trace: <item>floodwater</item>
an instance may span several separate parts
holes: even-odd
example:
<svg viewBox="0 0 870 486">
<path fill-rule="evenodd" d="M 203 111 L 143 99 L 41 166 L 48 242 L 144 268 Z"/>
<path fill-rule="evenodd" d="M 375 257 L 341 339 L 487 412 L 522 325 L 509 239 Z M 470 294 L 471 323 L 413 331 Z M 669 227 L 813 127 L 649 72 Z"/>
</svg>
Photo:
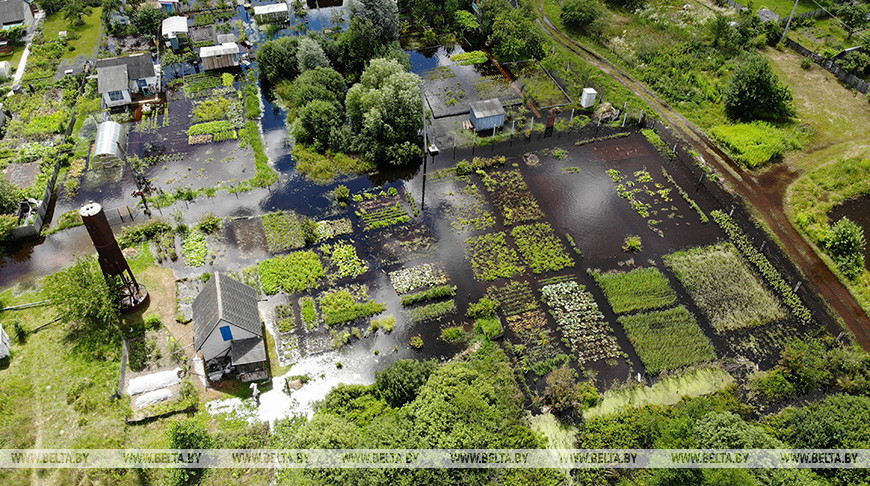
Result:
<svg viewBox="0 0 870 486">
<path fill-rule="evenodd" d="M 454 325 L 470 326 L 464 316 L 469 303 L 480 299 L 491 285 L 502 285 L 507 281 L 478 282 L 465 255 L 466 238 L 494 231 L 511 231 L 478 175 L 470 176 L 483 198 L 481 207 L 495 217 L 495 226 L 486 230 L 458 230 L 451 225 L 463 185 L 450 178 L 435 180 L 431 174 L 473 156 L 507 156 L 506 170 L 519 170 L 548 222 L 570 253 L 569 236 L 583 255 L 572 254 L 576 265 L 561 271 L 517 277 L 530 283 L 535 299 L 540 302 L 541 279 L 568 275 L 587 287 L 607 320 L 625 357 L 585 364 L 602 387 L 643 374 L 644 368 L 600 290 L 585 273 L 588 268 L 607 270 L 662 265 L 661 256 L 684 247 L 711 244 L 725 237 L 714 223 L 704 224 L 673 187 L 669 199 L 650 196 L 651 217 L 642 217 L 618 193 L 607 169 L 616 169 L 626 178 L 645 169 L 658 189 L 672 187 L 660 171 L 664 167 L 706 212 L 724 207 L 698 185 L 690 169 L 662 157 L 640 134 L 576 147 L 574 141 L 612 134 L 616 129 L 588 127 L 572 134 L 536 135 L 482 148 L 447 151 L 411 167 L 362 176 L 343 176 L 329 184 L 319 185 L 297 172 L 288 138 L 285 112 L 266 98 L 261 125 L 266 152 L 280 176 L 272 187 L 185 202 L 155 211 L 155 216 L 176 216 L 188 225 L 209 212 L 228 220 L 220 236 L 208 237 L 215 259 L 196 269 L 180 261 L 164 263 L 179 278 L 196 277 L 204 272 L 237 271 L 271 257 L 259 215 L 285 209 L 316 219 L 351 218 L 354 232 L 331 241 L 353 243 L 370 268 L 362 277 L 338 281 L 335 285 L 366 284 L 370 297 L 388 308 L 381 316 L 394 315 L 398 324 L 389 335 L 382 330 L 335 351 L 329 348 L 330 335 L 324 328 L 308 334 L 297 321 L 301 350 L 288 375 L 310 375 L 311 381 L 289 397 L 283 394 L 283 377 L 275 377 L 273 389 L 263 394 L 257 418 L 269 421 L 290 414 L 312 414 L 312 405 L 338 383 L 373 383 L 375 372 L 402 358 L 447 360 L 463 348 L 459 345 L 448 345 L 439 339 L 442 328 Z M 177 187 L 205 188 L 254 175 L 250 149 L 241 150 L 234 141 L 188 146 L 185 131 L 190 122 L 191 101 L 170 98 L 169 119 L 159 118 L 157 130 L 131 133 L 130 153 L 164 156 L 148 169 L 147 175 L 168 191 Z M 93 251 L 85 230 L 80 226 L 13 249 L 0 260 L 0 285 L 28 284 L 69 264 L 75 254 Z M 435 321 L 412 323 L 386 273 L 424 263 L 436 263 L 446 271 L 452 285 L 457 285 L 456 312 Z M 76 194 L 68 197 L 62 190 L 54 212 L 55 216 L 92 200 L 104 203 L 115 231 L 144 217 L 136 207 L 133 179 L 128 169 L 89 167 Z M 413 214 L 407 195 L 424 208 L 405 225 L 366 231 L 353 203 L 349 209 L 336 206 L 330 194 L 339 183 L 347 186 L 354 195 L 371 188 L 398 188 L 404 209 Z M 735 334 L 727 338 L 716 333 L 673 276 L 664 270 L 682 305 L 689 307 L 721 357 L 748 356 L 756 362 L 770 363 L 778 352 L 773 346 L 746 353 L 743 342 L 763 342 L 772 328 L 793 329 L 781 322 Z M 410 53 L 414 71 L 423 74 L 450 63 L 450 51 L 444 48 Z M 627 235 L 641 235 L 644 249 L 634 255 L 620 249 Z M 453 66 L 454 71 L 464 72 L 469 94 L 482 73 L 472 66 Z M 276 305 L 296 302 L 301 295 L 271 297 L 264 304 L 269 313 Z M 328 17 L 329 7 L 309 12 L 309 29 Z M 568 352 L 550 315 L 547 320 L 560 352 Z M 540 154 L 541 165 L 527 166 L 522 160 L 526 153 Z M 420 335 L 425 345 L 419 352 L 408 347 L 410 337 Z M 528 375 L 528 387 L 541 390 L 543 380 Z M 866 205 L 845 210 L 846 214 L 867 215 Z M 422 243 L 430 245 L 421 251 L 406 251 L 407 247 Z M 240 8 L 236 16 L 252 27 L 246 13 Z M 277 35 L 299 34 L 286 28 Z M 316 297 L 326 286 L 307 294 Z M 554 149 L 564 150 L 564 157 L 556 156 Z M 516 338 L 507 330 L 504 340 Z M 368 322 L 355 324 L 364 330 Z"/>
<path fill-rule="evenodd" d="M 833 208 L 828 215 L 831 225 L 844 217 L 846 217 L 853 221 L 863 228 L 865 236 L 870 235 L 870 196 L 865 195 L 860 197 L 851 199 Z M 870 245 L 865 245 L 864 251 L 865 268 L 870 269 Z"/>
</svg>

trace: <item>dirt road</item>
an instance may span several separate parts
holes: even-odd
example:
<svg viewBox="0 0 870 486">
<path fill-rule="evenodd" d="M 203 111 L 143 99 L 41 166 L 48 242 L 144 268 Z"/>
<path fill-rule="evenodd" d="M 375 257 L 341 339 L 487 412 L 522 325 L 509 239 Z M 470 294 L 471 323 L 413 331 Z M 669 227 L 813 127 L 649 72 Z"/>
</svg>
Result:
<svg viewBox="0 0 870 486">
<path fill-rule="evenodd" d="M 785 166 L 777 167 L 757 176 L 743 172 L 732 159 L 714 144 L 703 131 L 661 99 L 647 87 L 633 80 L 631 76 L 608 61 L 577 42 L 556 27 L 545 14 L 542 5 L 538 0 L 537 7 L 543 26 L 555 41 L 606 73 L 644 100 L 670 126 L 723 175 L 727 182 L 746 203 L 750 207 L 754 207 L 764 222 L 775 234 L 798 267 L 810 279 L 809 286 L 827 302 L 841 318 L 863 348 L 870 351 L 870 321 L 856 300 L 792 225 L 784 211 L 784 200 L 788 186 L 796 177 L 796 173 Z"/>
</svg>

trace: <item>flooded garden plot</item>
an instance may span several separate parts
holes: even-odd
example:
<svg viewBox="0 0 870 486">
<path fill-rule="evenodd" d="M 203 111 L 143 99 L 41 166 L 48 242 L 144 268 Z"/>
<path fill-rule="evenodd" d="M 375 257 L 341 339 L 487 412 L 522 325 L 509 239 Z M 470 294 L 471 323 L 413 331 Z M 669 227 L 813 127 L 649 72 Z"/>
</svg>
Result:
<svg viewBox="0 0 870 486">
<path fill-rule="evenodd" d="M 536 61 L 525 61 L 523 62 L 509 63 L 504 65 L 514 77 L 523 91 L 530 96 L 540 109 L 545 109 L 570 104 L 571 100 L 565 91 L 540 63 Z"/>
<path fill-rule="evenodd" d="M 432 112 L 434 118 L 439 118 L 469 113 L 471 103 L 496 97 L 505 105 L 522 103 L 522 97 L 511 85 L 509 80 L 496 68 L 486 55 L 479 51 L 466 52 L 459 46 L 441 46 L 411 52 L 412 71 L 419 75 L 424 80 L 423 91 L 427 106 Z M 474 53 L 479 53 L 478 57 L 469 57 Z"/>
</svg>

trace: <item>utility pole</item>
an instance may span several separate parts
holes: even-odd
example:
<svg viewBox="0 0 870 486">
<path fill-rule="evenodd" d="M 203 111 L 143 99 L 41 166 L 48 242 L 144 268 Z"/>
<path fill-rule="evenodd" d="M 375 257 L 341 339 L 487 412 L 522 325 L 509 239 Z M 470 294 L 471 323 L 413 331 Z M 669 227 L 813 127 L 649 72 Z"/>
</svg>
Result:
<svg viewBox="0 0 870 486">
<path fill-rule="evenodd" d="M 792 11 L 788 19 L 781 40 L 780 38 L 780 43 L 783 43 L 785 40 L 791 23 L 796 11 L 796 9 L 798 5 L 799 0 L 795 0 L 794 6 Z"/>
</svg>

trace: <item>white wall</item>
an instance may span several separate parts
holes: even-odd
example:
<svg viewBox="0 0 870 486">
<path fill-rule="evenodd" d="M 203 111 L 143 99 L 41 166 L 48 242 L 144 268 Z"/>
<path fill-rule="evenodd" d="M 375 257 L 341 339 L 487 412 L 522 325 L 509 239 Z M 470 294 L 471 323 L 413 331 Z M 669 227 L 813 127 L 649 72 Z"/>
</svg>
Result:
<svg viewBox="0 0 870 486">
<path fill-rule="evenodd" d="M 104 104 L 108 107 L 112 107 L 123 106 L 131 103 L 130 91 L 123 91 L 123 99 L 116 101 L 111 100 L 108 93 L 103 94 L 103 100 Z"/>
</svg>

